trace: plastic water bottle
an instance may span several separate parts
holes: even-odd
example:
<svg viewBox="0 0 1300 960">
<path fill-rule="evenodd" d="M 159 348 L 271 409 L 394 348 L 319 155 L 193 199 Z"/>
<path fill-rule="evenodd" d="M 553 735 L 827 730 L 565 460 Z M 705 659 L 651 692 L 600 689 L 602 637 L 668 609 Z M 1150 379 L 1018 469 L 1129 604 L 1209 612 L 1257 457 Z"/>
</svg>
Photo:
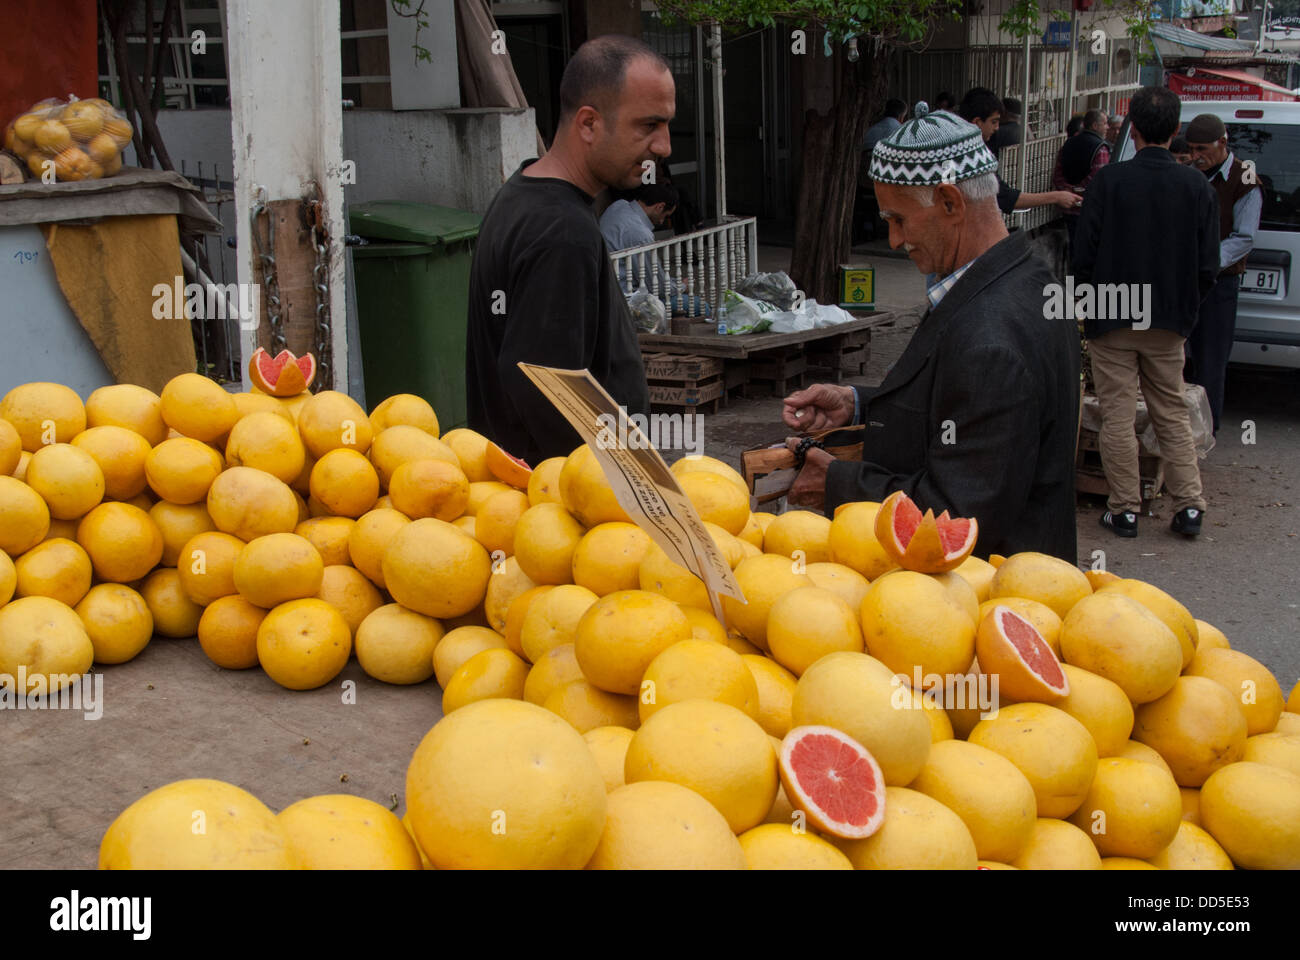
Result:
<svg viewBox="0 0 1300 960">
<path fill-rule="evenodd" d="M 723 304 L 718 307 L 718 313 L 717 334 L 722 335 L 727 335 L 728 333 L 726 318 L 726 306 Z"/>
</svg>

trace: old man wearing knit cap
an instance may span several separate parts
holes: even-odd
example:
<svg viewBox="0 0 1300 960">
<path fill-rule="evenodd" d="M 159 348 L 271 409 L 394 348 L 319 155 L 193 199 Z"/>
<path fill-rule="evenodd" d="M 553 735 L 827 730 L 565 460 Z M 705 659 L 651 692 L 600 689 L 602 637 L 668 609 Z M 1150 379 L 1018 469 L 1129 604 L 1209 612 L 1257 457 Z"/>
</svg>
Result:
<svg viewBox="0 0 1300 960">
<path fill-rule="evenodd" d="M 938 277 L 927 289 L 927 308 L 911 341 L 879 387 L 868 389 L 818 383 L 785 399 L 783 420 L 803 432 L 860 423 L 865 426 L 862 462 L 837 461 L 820 449 L 810 448 L 790 496 L 790 502 L 823 507 L 828 515 L 844 501 L 881 501 L 894 490 L 903 490 L 922 508 L 976 518 L 980 523 L 979 555 L 1035 550 L 1076 562 L 1074 463 L 1080 390 L 1078 337 L 1074 321 L 1045 317 L 1045 289 L 1055 282 L 1046 265 L 1031 252 L 1024 232 L 1008 234 L 997 206 L 996 162 L 975 126 L 946 111 L 931 113 L 922 102 L 911 120 L 873 148 L 871 170 L 882 218 L 888 221 L 891 247 L 905 250 L 920 272 Z"/>
<path fill-rule="evenodd" d="M 1193 166 L 1205 173 L 1218 199 L 1220 235 L 1219 273 L 1214 285 L 1201 303 L 1198 320 L 1188 340 L 1189 358 L 1185 374 L 1187 381 L 1204 386 L 1211 408 L 1215 433 L 1219 428 L 1223 404 L 1227 362 L 1233 345 L 1239 288 L 1248 255 L 1253 247 L 1262 211 L 1262 192 L 1255 179 L 1229 150 L 1225 123 L 1214 114 L 1201 114 L 1189 123 L 1184 136 L 1191 153 Z"/>
</svg>

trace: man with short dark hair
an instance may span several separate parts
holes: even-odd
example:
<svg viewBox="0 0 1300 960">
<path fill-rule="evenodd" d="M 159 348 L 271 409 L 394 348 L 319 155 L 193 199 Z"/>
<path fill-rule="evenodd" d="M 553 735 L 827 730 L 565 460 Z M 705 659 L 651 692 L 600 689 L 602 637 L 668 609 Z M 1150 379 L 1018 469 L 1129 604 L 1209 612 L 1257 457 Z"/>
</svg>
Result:
<svg viewBox="0 0 1300 960">
<path fill-rule="evenodd" d="M 675 85 L 664 58 L 638 39 L 608 34 L 581 45 L 567 65 L 560 83 L 561 114 L 553 146 L 543 159 L 526 161 L 501 187 L 484 217 L 475 248 L 470 277 L 466 364 L 469 426 L 530 463 L 569 453 L 581 442 L 577 434 L 516 366 L 521 361 L 568 369 L 586 368 L 628 413 L 648 414 L 650 401 L 635 328 L 593 211 L 594 196 L 606 188 L 633 189 L 641 184 L 643 172 L 671 153 L 668 125 L 675 113 Z"/>
<path fill-rule="evenodd" d="M 1262 192 L 1257 182 L 1246 182 L 1244 164 L 1229 150 L 1225 123 L 1218 117 L 1209 113 L 1196 116 L 1187 126 L 1186 139 L 1193 166 L 1205 174 L 1218 199 L 1220 250 L 1218 275 L 1214 285 L 1200 306 L 1199 319 L 1189 339 L 1189 361 L 1186 371 L 1188 381 L 1204 386 L 1211 407 L 1214 431 L 1218 432 L 1223 405 L 1227 363 L 1232 348 L 1240 282 L 1258 230 L 1262 209 Z"/>
<path fill-rule="evenodd" d="M 1190 147 L 1185 138 L 1180 136 L 1175 138 L 1171 141 L 1170 148 L 1170 152 L 1178 163 L 1182 165 L 1192 165 L 1192 156 Z"/>
<path fill-rule="evenodd" d="M 1021 119 L 1022 105 L 1019 99 L 1011 97 L 1002 98 L 1003 112 L 997 131 L 990 140 L 988 145 L 994 154 L 1000 158 L 1001 151 L 1005 146 L 1017 145 L 1023 143 L 1023 132 Z"/>
<path fill-rule="evenodd" d="M 1157 438 L 1174 511 L 1171 530 L 1194 538 L 1201 530 L 1205 503 L 1183 389 L 1184 344 L 1195 323 L 1200 300 L 1212 285 L 1219 261 L 1217 205 L 1213 191 L 1194 170 L 1176 164 L 1167 148 L 1178 126 L 1180 102 L 1176 94 L 1163 87 L 1144 87 L 1133 96 L 1129 117 L 1137 154 L 1128 162 L 1107 165 L 1094 175 L 1084 199 L 1073 251 L 1075 281 L 1093 290 L 1125 290 L 1127 304 L 1139 295 L 1145 303 L 1144 316 L 1109 316 L 1094 308 L 1084 319 L 1101 420 L 1098 445 L 1110 492 L 1100 524 L 1122 538 L 1136 537 L 1141 495 L 1135 416 L 1139 383 Z"/>
<path fill-rule="evenodd" d="M 1084 115 L 1082 128 L 1078 135 L 1066 140 L 1058 152 L 1052 176 L 1052 185 L 1059 190 L 1066 190 L 1082 195 L 1097 172 L 1110 161 L 1110 149 L 1103 137 L 1108 119 L 1102 110 L 1090 109 Z M 1077 212 L 1069 211 L 1065 217 L 1069 241 L 1073 245 L 1078 219 Z"/>
<path fill-rule="evenodd" d="M 679 201 L 678 190 L 670 183 L 645 184 L 629 199 L 616 200 L 607 207 L 599 220 L 601 232 L 610 251 L 615 252 L 654 243 L 654 231 L 661 228 L 673 214 Z M 688 295 L 648 253 L 633 260 L 631 274 L 620 264 L 617 278 L 628 295 L 644 284 L 649 292 L 658 297 L 673 314 L 706 316 L 710 311 L 707 302 Z"/>
<path fill-rule="evenodd" d="M 869 165 L 871 152 L 878 142 L 899 128 L 906 116 L 907 109 L 904 101 L 894 98 L 887 100 L 881 119 L 869 127 L 864 137 L 863 150 L 866 155 L 866 160 Z"/>
<path fill-rule="evenodd" d="M 979 128 L 986 144 L 998 132 L 1003 112 L 1002 101 L 989 89 L 975 86 L 964 96 L 957 112 L 960 117 Z M 1016 210 L 1055 204 L 1068 211 L 1077 207 L 1080 201 L 1079 196 L 1067 191 L 1055 191 L 1031 194 L 1015 189 L 1005 182 L 999 175 L 997 179 L 998 187 L 997 206 L 1005 215 Z"/>
</svg>

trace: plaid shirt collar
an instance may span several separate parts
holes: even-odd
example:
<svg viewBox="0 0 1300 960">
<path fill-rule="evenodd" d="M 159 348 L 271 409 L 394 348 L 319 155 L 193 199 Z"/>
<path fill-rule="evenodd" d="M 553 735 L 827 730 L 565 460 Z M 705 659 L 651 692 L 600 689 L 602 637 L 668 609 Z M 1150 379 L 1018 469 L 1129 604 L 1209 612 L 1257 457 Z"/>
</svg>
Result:
<svg viewBox="0 0 1300 960">
<path fill-rule="evenodd" d="M 974 262 L 973 259 L 947 276 L 931 285 L 927 289 L 927 295 L 932 309 L 937 308 L 941 301 Z"/>
</svg>

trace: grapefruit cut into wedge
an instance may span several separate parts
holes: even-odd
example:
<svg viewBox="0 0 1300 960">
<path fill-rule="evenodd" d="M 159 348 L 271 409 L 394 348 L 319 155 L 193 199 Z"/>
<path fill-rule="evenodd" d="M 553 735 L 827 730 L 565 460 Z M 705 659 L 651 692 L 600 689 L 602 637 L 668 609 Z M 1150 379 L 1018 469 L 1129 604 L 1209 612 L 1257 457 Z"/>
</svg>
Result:
<svg viewBox="0 0 1300 960">
<path fill-rule="evenodd" d="M 979 533 L 976 519 L 952 518 L 945 509 L 937 518 L 930 509 L 923 514 L 911 499 L 902 491 L 895 491 L 882 503 L 875 520 L 876 538 L 891 558 L 903 568 L 922 573 L 939 573 L 951 571 L 961 564 L 973 551 Z"/>
<path fill-rule="evenodd" d="M 1008 606 L 998 604 L 988 611 L 981 621 L 976 636 L 976 659 L 983 674 L 998 676 L 998 694 L 1003 701 L 1034 702 L 1050 703 L 1069 695 L 1069 682 L 1053 650 L 1033 624 Z"/>
<path fill-rule="evenodd" d="M 265 394 L 278 397 L 295 397 L 309 388 L 316 374 L 316 361 L 314 355 L 309 353 L 299 357 L 286 349 L 273 356 L 260 346 L 249 360 L 249 374 L 252 385 Z"/>
<path fill-rule="evenodd" d="M 846 839 L 862 839 L 872 835 L 884 824 L 886 784 L 878 762 L 857 740 L 834 728 L 817 724 L 793 728 L 782 742 L 779 757 L 780 780 L 792 805 L 803 812 L 816 830 Z"/>
<path fill-rule="evenodd" d="M 513 487 L 526 490 L 532 474 L 532 468 L 524 461 L 511 455 L 494 442 L 490 441 L 486 444 L 485 461 L 487 468 L 496 479 Z"/>
</svg>

